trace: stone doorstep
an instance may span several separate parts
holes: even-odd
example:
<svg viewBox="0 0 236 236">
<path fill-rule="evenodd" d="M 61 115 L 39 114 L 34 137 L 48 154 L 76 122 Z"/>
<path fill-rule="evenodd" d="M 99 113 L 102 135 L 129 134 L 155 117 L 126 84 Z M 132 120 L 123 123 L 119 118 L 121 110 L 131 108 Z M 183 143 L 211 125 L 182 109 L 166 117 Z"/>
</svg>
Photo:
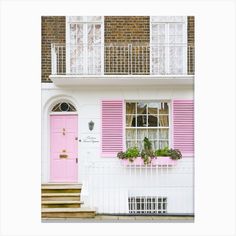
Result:
<svg viewBox="0 0 236 236">
<path fill-rule="evenodd" d="M 41 196 L 44 197 L 69 197 L 76 196 L 74 197 L 80 196 L 81 193 L 42 193 Z"/>
<path fill-rule="evenodd" d="M 56 201 L 41 201 L 42 204 L 53 204 L 51 205 L 56 204 L 83 204 L 83 201 L 73 200 L 60 200 L 62 201 L 58 200 L 54 200 Z"/>
<path fill-rule="evenodd" d="M 46 185 L 42 185 L 41 188 L 41 189 L 45 190 L 50 189 L 56 189 L 54 190 L 61 189 L 81 189 L 82 187 L 82 185 L 80 184 L 67 184 L 69 185 L 63 184 L 44 184 Z"/>
</svg>

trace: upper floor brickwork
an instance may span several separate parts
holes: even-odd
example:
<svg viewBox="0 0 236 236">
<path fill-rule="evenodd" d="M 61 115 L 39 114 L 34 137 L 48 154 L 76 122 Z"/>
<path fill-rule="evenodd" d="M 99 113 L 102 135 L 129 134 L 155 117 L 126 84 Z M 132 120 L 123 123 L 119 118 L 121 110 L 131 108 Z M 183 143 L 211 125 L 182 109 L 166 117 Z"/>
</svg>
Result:
<svg viewBox="0 0 236 236">
<path fill-rule="evenodd" d="M 194 16 L 188 16 L 188 24 L 187 28 L 188 32 L 188 45 L 192 47 L 189 47 L 188 50 L 188 59 L 189 63 L 188 68 L 188 73 L 194 73 L 194 72 L 195 50 L 194 46 L 195 44 L 195 30 L 194 32 L 195 26 L 195 20 Z"/>
<path fill-rule="evenodd" d="M 65 21 L 65 16 L 42 16 L 41 21 L 41 38 L 42 36 L 41 43 L 41 76 L 42 82 L 51 82 L 49 78 L 49 76 L 51 73 L 51 43 L 65 43 L 66 32 L 65 29 L 65 25 L 66 19 Z"/>
<path fill-rule="evenodd" d="M 150 37 L 150 29 L 149 20 L 150 20 L 148 16 L 105 16 L 104 19 L 105 26 L 104 29 L 104 40 L 106 44 L 115 43 L 123 44 L 134 43 L 142 44 L 143 43 L 149 43 Z"/>
<path fill-rule="evenodd" d="M 137 71 L 145 71 L 144 75 L 150 73 L 149 65 L 150 63 L 150 50 L 147 46 L 150 42 L 150 16 L 104 16 L 104 45 L 126 45 L 131 44 L 134 46 L 131 50 L 132 60 L 131 69 L 124 68 L 125 71 L 132 70 L 130 71 L 133 75 Z M 42 73 L 41 77 L 43 82 L 51 82 L 49 76 L 51 73 L 51 43 L 66 43 L 66 16 L 42 16 L 42 49 L 41 54 L 42 56 L 41 61 Z M 129 54 L 124 50 L 124 56 L 121 60 L 119 57 L 119 53 L 113 51 L 112 60 L 110 60 L 111 54 L 105 47 L 104 52 L 104 63 L 105 71 L 108 64 L 108 57 L 109 59 L 109 71 L 112 73 L 113 68 L 117 68 L 117 64 L 124 64 L 123 60 L 128 60 Z M 195 41 L 194 36 L 194 16 L 188 16 L 188 23 L 187 27 L 188 31 L 188 45 L 193 46 Z M 194 48 L 188 49 L 188 73 L 194 73 Z M 64 51 L 64 56 L 62 60 L 64 67 L 65 65 L 65 58 L 66 52 Z M 140 61 L 140 50 L 142 50 L 142 57 Z M 142 45 L 145 47 L 140 48 Z M 135 47 L 136 44 L 139 47 Z"/>
</svg>

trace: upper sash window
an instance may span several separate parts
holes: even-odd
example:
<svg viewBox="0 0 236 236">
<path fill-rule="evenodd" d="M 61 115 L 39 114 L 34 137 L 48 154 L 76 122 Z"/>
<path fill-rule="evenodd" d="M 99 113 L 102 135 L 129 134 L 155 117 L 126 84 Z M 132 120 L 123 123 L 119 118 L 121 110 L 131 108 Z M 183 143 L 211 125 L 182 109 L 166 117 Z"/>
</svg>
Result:
<svg viewBox="0 0 236 236">
<path fill-rule="evenodd" d="M 102 63 L 103 49 L 102 51 L 103 29 L 103 17 L 99 16 L 71 16 L 67 18 L 67 41 L 69 48 L 67 55 L 67 62 L 69 71 L 68 72 L 72 74 L 101 74 L 103 66 Z"/>
<path fill-rule="evenodd" d="M 183 16 L 151 16 L 151 44 L 152 56 L 151 61 L 152 69 L 151 67 L 152 74 L 187 74 L 187 17 Z"/>
</svg>

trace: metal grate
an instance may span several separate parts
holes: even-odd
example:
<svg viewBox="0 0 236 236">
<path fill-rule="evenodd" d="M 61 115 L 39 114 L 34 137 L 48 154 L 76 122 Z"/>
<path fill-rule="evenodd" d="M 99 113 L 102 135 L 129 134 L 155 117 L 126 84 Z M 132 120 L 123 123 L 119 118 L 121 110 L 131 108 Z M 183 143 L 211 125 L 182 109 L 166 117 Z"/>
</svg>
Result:
<svg viewBox="0 0 236 236">
<path fill-rule="evenodd" d="M 158 214 L 167 213 L 167 197 L 163 197 L 147 196 L 137 196 L 133 197 L 129 197 L 128 199 L 129 211 L 130 214 Z"/>
<path fill-rule="evenodd" d="M 186 44 L 155 44 L 135 45 L 131 44 L 125 45 L 112 45 L 80 44 L 51 44 L 52 70 L 52 74 L 57 75 L 62 75 L 66 74 L 70 75 L 188 75 L 194 75 L 194 47 Z"/>
</svg>

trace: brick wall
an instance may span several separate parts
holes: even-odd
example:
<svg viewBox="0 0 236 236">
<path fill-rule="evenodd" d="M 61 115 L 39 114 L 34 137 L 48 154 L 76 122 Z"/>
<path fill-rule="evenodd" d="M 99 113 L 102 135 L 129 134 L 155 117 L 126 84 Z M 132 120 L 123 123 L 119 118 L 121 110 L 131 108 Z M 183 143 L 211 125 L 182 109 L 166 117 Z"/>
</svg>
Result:
<svg viewBox="0 0 236 236">
<path fill-rule="evenodd" d="M 188 68 L 188 74 L 194 74 L 194 70 L 195 56 L 194 54 L 195 50 L 194 46 L 195 44 L 195 20 L 194 16 L 188 16 L 188 48 L 188 63 L 189 61 Z"/>
<path fill-rule="evenodd" d="M 105 74 L 149 74 L 149 48 L 145 46 L 149 45 L 150 33 L 149 16 L 105 16 L 104 23 L 104 44 L 106 45 L 104 58 L 105 62 Z M 42 72 L 42 82 L 51 82 L 48 77 L 51 73 L 51 43 L 65 43 L 65 16 L 42 16 L 42 49 L 41 54 L 42 56 L 41 60 Z M 192 47 L 188 51 L 188 59 L 190 63 L 188 65 L 188 74 L 194 74 L 194 68 L 194 16 L 188 16 L 188 45 Z M 128 48 L 128 43 L 133 45 L 132 49 Z M 132 61 L 131 66 L 128 67 L 128 61 Z M 65 58 L 63 61 L 63 66 L 65 67 Z M 109 45 L 116 46 L 111 48 L 110 49 Z M 61 69 L 65 72 L 65 68 Z"/>
<path fill-rule="evenodd" d="M 105 51 L 105 70 L 104 70 L 106 74 L 122 74 L 120 73 L 116 73 L 120 71 L 124 74 L 134 74 L 138 73 L 149 74 L 149 48 L 145 47 L 149 44 L 150 34 L 149 16 L 105 16 L 104 21 L 104 42 L 106 46 Z M 128 67 L 127 61 L 132 61 L 131 66 Z M 132 50 L 130 46 L 128 49 L 128 44 L 132 44 Z M 115 47 L 110 48 L 109 45 L 113 46 Z M 143 60 L 147 62 L 148 63 L 143 63 Z"/>
<path fill-rule="evenodd" d="M 42 82 L 52 82 L 49 80 L 49 76 L 51 73 L 51 43 L 65 43 L 65 34 L 66 36 L 65 27 L 65 17 L 63 16 L 42 16 L 41 21 L 41 36 L 42 34 L 41 43 L 41 78 Z"/>
</svg>

